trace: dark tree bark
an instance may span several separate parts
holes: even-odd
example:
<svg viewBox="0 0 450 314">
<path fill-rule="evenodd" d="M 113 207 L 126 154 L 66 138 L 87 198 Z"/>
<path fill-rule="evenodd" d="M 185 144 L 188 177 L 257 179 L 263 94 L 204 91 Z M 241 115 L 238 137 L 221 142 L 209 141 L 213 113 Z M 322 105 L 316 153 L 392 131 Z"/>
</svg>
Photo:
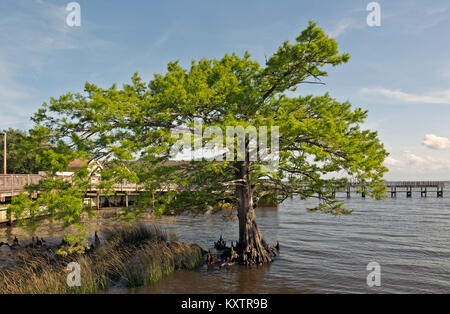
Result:
<svg viewBox="0 0 450 314">
<path fill-rule="evenodd" d="M 268 245 L 264 240 L 260 232 L 256 222 L 255 208 L 253 202 L 253 188 L 250 181 L 249 172 L 249 162 L 245 161 L 240 161 L 236 163 L 236 177 L 241 180 L 242 183 L 237 185 L 236 190 L 239 224 L 239 242 L 237 248 L 239 256 L 239 263 L 246 265 L 250 265 L 268 263 L 273 261 L 274 252 L 274 248 Z"/>
</svg>

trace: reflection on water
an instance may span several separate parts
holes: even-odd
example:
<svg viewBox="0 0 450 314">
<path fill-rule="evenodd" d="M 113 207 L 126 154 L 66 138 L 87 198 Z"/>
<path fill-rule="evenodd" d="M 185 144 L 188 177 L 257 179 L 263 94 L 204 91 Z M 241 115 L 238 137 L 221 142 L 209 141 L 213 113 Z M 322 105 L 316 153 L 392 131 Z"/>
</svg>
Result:
<svg viewBox="0 0 450 314">
<path fill-rule="evenodd" d="M 355 197 L 345 201 L 347 207 L 356 210 L 352 215 L 339 217 L 307 212 L 306 208 L 315 206 L 317 201 L 288 200 L 277 209 L 259 209 L 257 213 L 259 225 L 267 241 L 274 244 L 279 239 L 281 246 L 281 253 L 274 263 L 263 267 L 247 268 L 238 266 L 220 269 L 204 266 L 195 271 L 179 271 L 150 287 L 135 289 L 116 288 L 109 291 L 115 293 L 312 293 L 382 292 L 393 293 L 417 292 L 422 293 L 437 292 L 450 293 L 450 198 L 407 199 L 400 196 L 396 199 L 377 201 Z M 228 241 L 236 241 L 238 236 L 237 221 L 224 221 L 221 216 L 207 215 L 192 217 L 167 217 L 142 220 L 163 224 L 170 232 L 176 232 L 180 239 L 200 244 L 205 249 L 210 248 L 221 234 Z M 382 287 L 369 288 L 366 283 L 366 265 L 373 260 L 381 265 Z M 38 235 L 44 237 L 55 236 L 62 231 L 53 224 L 49 224 Z M 20 227 L 12 230 L 0 229 L 0 241 L 25 232 Z M 106 223 L 106 219 L 98 219 L 89 226 L 91 232 Z"/>
</svg>

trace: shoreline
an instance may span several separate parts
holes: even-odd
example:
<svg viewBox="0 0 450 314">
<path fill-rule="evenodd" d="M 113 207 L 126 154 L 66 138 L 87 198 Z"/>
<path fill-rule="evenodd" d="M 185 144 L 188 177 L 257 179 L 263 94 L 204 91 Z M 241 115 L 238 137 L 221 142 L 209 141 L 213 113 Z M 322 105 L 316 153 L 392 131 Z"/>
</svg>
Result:
<svg viewBox="0 0 450 314">
<path fill-rule="evenodd" d="M 102 230 L 105 240 L 101 243 L 96 241 L 96 247 L 84 254 L 64 256 L 55 255 L 55 246 L 42 246 L 36 247 L 29 245 L 11 250 L 17 263 L 13 266 L 5 266 L 0 268 L 0 294 L 17 294 L 30 293 L 35 294 L 48 293 L 52 294 L 71 293 L 98 293 L 103 290 L 118 283 L 124 284 L 129 288 L 150 285 L 180 269 L 192 270 L 204 264 L 204 251 L 199 245 L 175 240 L 169 240 L 166 232 L 157 227 L 145 224 L 137 224 L 131 228 L 123 226 Z M 79 267 L 81 274 L 81 281 L 79 286 L 69 286 L 67 282 L 71 273 L 64 270 L 74 263 Z"/>
</svg>

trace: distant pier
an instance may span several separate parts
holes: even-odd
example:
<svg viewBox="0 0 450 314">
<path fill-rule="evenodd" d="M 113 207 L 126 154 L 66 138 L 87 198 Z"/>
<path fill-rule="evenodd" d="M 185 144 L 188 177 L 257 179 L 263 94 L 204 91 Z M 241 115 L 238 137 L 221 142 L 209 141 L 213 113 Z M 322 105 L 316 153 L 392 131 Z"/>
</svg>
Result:
<svg viewBox="0 0 450 314">
<path fill-rule="evenodd" d="M 392 198 L 397 198 L 397 196 L 401 194 L 406 196 L 408 198 L 412 198 L 414 193 L 420 193 L 421 198 L 425 198 L 430 195 L 434 195 L 439 198 L 444 197 L 444 193 L 448 193 L 449 191 L 445 189 L 445 181 L 392 181 L 390 182 L 386 182 L 387 194 Z M 346 193 L 347 198 L 351 198 L 351 195 L 356 193 L 361 195 L 365 199 L 367 191 L 365 186 L 361 184 L 355 183 L 347 184 Z M 334 196 L 338 191 L 337 191 L 333 192 Z"/>
<path fill-rule="evenodd" d="M 444 196 L 444 192 L 449 192 L 444 190 L 445 186 L 445 182 L 441 181 L 402 181 L 400 182 L 387 182 L 386 186 L 387 186 L 389 192 L 392 198 L 396 198 L 398 193 L 406 193 L 407 198 L 412 198 L 413 192 L 420 193 L 421 197 L 427 197 L 430 193 L 434 193 L 438 198 L 442 198 Z"/>
</svg>

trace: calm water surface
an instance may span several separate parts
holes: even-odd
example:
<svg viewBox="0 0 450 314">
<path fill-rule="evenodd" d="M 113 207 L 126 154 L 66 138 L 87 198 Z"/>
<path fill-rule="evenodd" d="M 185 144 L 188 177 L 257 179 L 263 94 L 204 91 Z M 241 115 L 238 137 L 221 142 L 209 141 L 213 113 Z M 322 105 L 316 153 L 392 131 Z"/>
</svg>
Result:
<svg viewBox="0 0 450 314">
<path fill-rule="evenodd" d="M 406 199 L 405 195 L 399 195 L 397 199 L 378 201 L 356 197 L 345 201 L 347 207 L 356 210 L 352 215 L 339 217 L 307 212 L 307 208 L 317 206 L 317 201 L 286 200 L 278 209 L 257 209 L 258 225 L 269 244 L 280 240 L 281 251 L 275 262 L 267 266 L 252 268 L 237 266 L 221 269 L 209 269 L 206 265 L 195 271 L 179 271 L 150 287 L 135 289 L 113 288 L 108 292 L 117 293 L 365 293 L 385 292 L 390 293 L 450 293 L 450 196 L 439 199 L 434 197 Z M 193 217 L 167 217 L 147 220 L 163 225 L 168 231 L 175 232 L 180 239 L 200 244 L 205 249 L 210 248 L 221 233 L 227 242 L 238 239 L 238 221 L 224 221 L 219 214 Z M 366 269 L 367 264 L 374 261 L 381 265 L 381 287 L 369 288 L 366 283 L 366 278 L 369 273 Z M 0 229 L 0 241 L 24 231 L 17 227 L 12 230 Z M 44 237 L 58 233 L 58 228 L 49 225 L 41 232 Z M 89 227 L 94 230 L 104 223 L 100 218 Z M 1 248 L 0 258 L 4 257 L 8 250 Z"/>
</svg>

